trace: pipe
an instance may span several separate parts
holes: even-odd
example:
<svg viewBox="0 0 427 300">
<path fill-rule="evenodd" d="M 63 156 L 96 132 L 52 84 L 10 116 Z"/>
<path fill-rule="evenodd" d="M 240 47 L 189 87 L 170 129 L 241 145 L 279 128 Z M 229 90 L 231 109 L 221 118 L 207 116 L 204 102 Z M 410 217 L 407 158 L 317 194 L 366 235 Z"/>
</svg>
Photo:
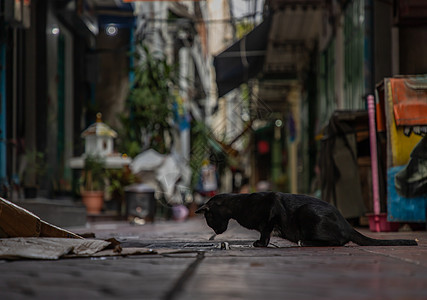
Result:
<svg viewBox="0 0 427 300">
<path fill-rule="evenodd" d="M 378 181 L 378 171 L 377 148 L 376 130 L 375 119 L 375 103 L 373 95 L 369 95 L 367 100 L 368 104 L 369 123 L 370 143 L 371 163 L 372 177 L 373 199 L 375 219 L 380 213 L 379 186 Z M 376 228 L 379 233 L 379 222 L 376 221 Z"/>
<path fill-rule="evenodd" d="M 7 48 L 5 43 L 0 43 L 0 64 L 1 68 L 0 73 L 0 196 L 4 187 L 2 186 L 7 186 L 7 150 L 6 146 L 7 132 L 7 121 L 6 123 L 7 115 L 7 110 L 6 101 L 7 100 L 6 93 L 6 80 L 7 82 L 6 73 L 6 50 Z M 7 30 L 2 27 L 0 29 L 2 32 Z"/>
</svg>

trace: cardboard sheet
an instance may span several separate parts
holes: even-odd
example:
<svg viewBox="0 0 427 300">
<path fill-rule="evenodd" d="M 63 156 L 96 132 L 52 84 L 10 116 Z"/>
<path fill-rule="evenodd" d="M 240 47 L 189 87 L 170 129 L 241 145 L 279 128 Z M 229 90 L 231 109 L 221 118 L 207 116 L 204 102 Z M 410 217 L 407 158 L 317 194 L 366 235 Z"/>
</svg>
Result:
<svg viewBox="0 0 427 300">
<path fill-rule="evenodd" d="M 107 241 L 100 240 L 86 239 L 49 238 L 30 237 L 24 238 L 12 238 L 0 239 L 0 259 L 14 260 L 21 259 L 55 260 L 62 258 L 77 258 L 90 257 L 95 258 L 117 256 L 142 255 L 151 254 L 159 254 L 161 255 L 179 253 L 193 253 L 194 251 L 175 249 L 155 249 L 134 247 L 124 248 L 117 251 L 114 249 L 106 249 L 111 243 Z"/>
<path fill-rule="evenodd" d="M 48 223 L 42 220 L 37 216 L 25 209 L 13 203 L 2 198 L 0 198 L 0 238 L 15 237 L 51 237 L 74 238 L 81 239 L 83 238 L 71 232 Z"/>
<path fill-rule="evenodd" d="M 114 239 L 104 240 L 85 239 L 78 235 L 48 223 L 42 220 L 37 216 L 21 207 L 0 197 L 0 259 L 35 259 L 56 260 L 60 258 L 90 257 L 125 256 L 132 255 L 182 253 L 182 250 L 177 250 L 165 249 L 155 250 L 147 248 L 121 248 L 120 243 Z M 115 249 L 105 249 L 109 246 Z"/>
<path fill-rule="evenodd" d="M 123 248 L 120 252 L 116 252 L 112 249 L 109 249 L 103 250 L 93 254 L 81 254 L 83 253 L 66 255 L 65 257 L 69 258 L 76 257 L 100 257 L 121 256 L 137 255 L 150 254 L 157 254 L 159 253 L 155 250 L 148 248 L 136 248 L 132 247 L 130 248 Z"/>
<path fill-rule="evenodd" d="M 92 255 L 106 248 L 111 243 L 100 240 L 78 239 L 60 238 L 20 237 L 15 238 L 10 238 L 0 239 L 0 259 L 17 259 L 21 258 L 34 259 L 42 259 L 55 260 L 67 254 L 73 254 L 87 256 Z"/>
</svg>

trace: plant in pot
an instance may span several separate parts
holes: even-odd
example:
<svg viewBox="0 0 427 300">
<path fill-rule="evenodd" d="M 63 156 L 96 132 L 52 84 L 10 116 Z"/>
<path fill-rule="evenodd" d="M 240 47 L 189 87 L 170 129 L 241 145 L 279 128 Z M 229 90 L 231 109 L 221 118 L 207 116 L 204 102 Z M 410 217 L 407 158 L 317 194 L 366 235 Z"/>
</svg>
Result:
<svg viewBox="0 0 427 300">
<path fill-rule="evenodd" d="M 106 204 L 116 208 L 117 211 L 120 216 L 124 216 L 126 208 L 125 197 L 125 187 L 137 182 L 137 177 L 133 174 L 128 166 L 125 166 L 121 169 L 116 169 L 107 171 L 108 184 L 107 191 L 110 195 L 110 201 L 107 201 Z"/>
<path fill-rule="evenodd" d="M 41 177 L 45 175 L 47 170 L 47 165 L 45 161 L 45 156 L 43 152 L 39 152 L 33 149 L 34 150 L 28 150 L 26 151 L 22 161 L 20 172 L 24 189 L 25 198 L 36 198 L 38 193 L 38 183 Z"/>
<path fill-rule="evenodd" d="M 81 185 L 80 185 L 82 200 L 85 206 L 88 213 L 93 214 L 99 214 L 103 208 L 104 200 L 105 172 L 105 163 L 103 159 L 99 156 L 93 155 L 89 155 L 85 158 L 83 174 L 81 178 Z"/>
</svg>

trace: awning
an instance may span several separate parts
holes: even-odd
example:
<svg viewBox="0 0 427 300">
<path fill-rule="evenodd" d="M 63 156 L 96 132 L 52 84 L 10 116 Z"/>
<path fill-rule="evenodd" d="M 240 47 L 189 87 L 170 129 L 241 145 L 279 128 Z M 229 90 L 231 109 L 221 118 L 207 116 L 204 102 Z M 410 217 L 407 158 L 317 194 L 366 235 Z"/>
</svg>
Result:
<svg viewBox="0 0 427 300">
<path fill-rule="evenodd" d="M 254 77 L 262 70 L 268 40 L 270 25 L 270 18 L 268 18 L 256 27 L 248 34 L 221 53 L 214 58 L 214 65 L 216 72 L 216 81 L 218 89 L 218 95 L 220 98 L 249 79 Z"/>
</svg>

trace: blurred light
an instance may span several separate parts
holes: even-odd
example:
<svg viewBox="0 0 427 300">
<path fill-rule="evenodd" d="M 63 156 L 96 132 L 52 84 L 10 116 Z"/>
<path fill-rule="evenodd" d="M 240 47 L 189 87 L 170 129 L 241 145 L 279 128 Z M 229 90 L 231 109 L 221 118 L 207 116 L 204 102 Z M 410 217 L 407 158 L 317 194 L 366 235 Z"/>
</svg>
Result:
<svg viewBox="0 0 427 300">
<path fill-rule="evenodd" d="M 282 122 L 280 119 L 278 119 L 275 121 L 275 125 L 278 127 L 281 127 L 283 123 Z"/>
<path fill-rule="evenodd" d="M 249 114 L 245 112 L 244 114 L 243 112 L 242 119 L 244 122 L 248 122 L 250 119 L 250 118 Z"/>
<path fill-rule="evenodd" d="M 107 25 L 107 26 L 105 30 L 107 35 L 111 36 L 115 36 L 118 32 L 118 29 L 116 25 L 114 24 L 111 24 Z"/>
<path fill-rule="evenodd" d="M 58 35 L 60 33 L 60 29 L 56 26 L 53 26 L 51 30 L 51 33 L 54 35 Z"/>
</svg>

